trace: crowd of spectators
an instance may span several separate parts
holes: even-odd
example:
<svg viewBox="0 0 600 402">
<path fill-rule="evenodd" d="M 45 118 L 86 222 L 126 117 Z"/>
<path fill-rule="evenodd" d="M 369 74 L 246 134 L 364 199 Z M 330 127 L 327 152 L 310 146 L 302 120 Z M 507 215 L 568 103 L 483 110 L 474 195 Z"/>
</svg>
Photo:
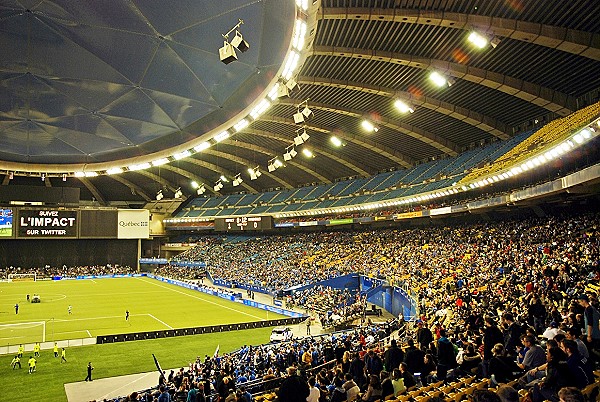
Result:
<svg viewBox="0 0 600 402">
<path fill-rule="evenodd" d="M 26 268 L 10 266 L 8 267 L 0 268 L 0 278 L 8 278 L 9 275 L 14 274 L 35 274 L 37 278 L 66 277 L 91 276 L 129 274 L 136 273 L 136 269 L 128 266 L 123 266 L 116 264 L 107 264 L 105 265 L 96 265 L 74 266 L 67 267 L 66 265 L 59 267 L 55 267 L 48 265 L 41 267 Z"/>
<path fill-rule="evenodd" d="M 600 214 L 582 214 L 569 216 L 538 218 L 403 230 L 313 233 L 261 238 L 231 246 L 232 254 L 224 253 L 218 262 L 209 261 L 209 268 L 215 276 L 242 281 L 257 280 L 266 287 L 279 288 L 353 272 L 387 279 L 389 283 L 407 288 L 418 301 L 420 318 L 402 353 L 402 364 L 386 362 L 387 351 L 379 347 L 349 350 L 353 357 L 340 358 L 334 353 L 337 367 L 324 376 L 316 376 L 315 386 L 332 401 L 344 400 L 355 384 L 363 394 L 363 400 L 385 397 L 383 389 L 398 394 L 402 377 L 405 389 L 422 386 L 432 381 L 447 381 L 456 377 L 474 374 L 482 378 L 490 378 L 493 384 L 519 379 L 515 387 L 528 390 L 534 402 L 548 400 L 557 401 L 559 390 L 566 387 L 581 389 L 595 380 L 591 370 L 598 361 L 600 337 L 597 291 L 600 278 Z M 301 374 L 295 381 L 302 384 L 302 389 L 312 392 Z M 281 401 L 301 399 L 286 399 L 280 394 L 288 389 L 282 384 L 279 390 Z M 287 374 L 294 377 L 298 371 L 294 368 Z M 356 361 L 359 369 L 348 363 Z M 386 385 L 388 380 L 398 387 Z"/>
</svg>

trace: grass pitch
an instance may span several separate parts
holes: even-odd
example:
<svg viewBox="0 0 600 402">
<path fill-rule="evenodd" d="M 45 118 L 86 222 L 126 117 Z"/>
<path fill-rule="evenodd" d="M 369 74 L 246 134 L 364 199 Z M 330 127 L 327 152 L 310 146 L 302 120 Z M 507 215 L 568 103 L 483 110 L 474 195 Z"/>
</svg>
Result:
<svg viewBox="0 0 600 402">
<path fill-rule="evenodd" d="M 146 277 L 136 278 L 126 278 L 0 283 L 0 346 L 47 341 L 84 338 L 104 335 L 247 322 L 284 317 L 199 292 L 168 284 Z M 26 294 L 41 296 L 42 303 L 36 304 L 26 302 Z M 19 313 L 15 314 L 14 305 L 19 303 Z M 124 320 L 127 309 L 130 313 L 129 320 Z M 70 305 L 72 313 L 67 312 Z"/>
<path fill-rule="evenodd" d="M 148 278 L 128 278 L 0 283 L 0 345 L 37 342 L 57 340 L 74 339 L 92 336 L 255 321 L 282 318 L 283 316 Z M 27 374 L 28 351 L 23 357 L 21 370 L 12 370 L 10 366 L 12 355 L 0 356 L 0 377 L 12 385 L 2 394 L 9 400 L 33 399 L 57 401 L 67 401 L 63 384 L 83 380 L 88 360 L 94 363 L 94 378 L 103 378 L 155 370 L 151 354 L 155 352 L 163 368 L 185 366 L 197 356 L 211 355 L 219 344 L 221 353 L 234 350 L 245 344 L 259 344 L 268 342 L 271 328 L 256 329 L 190 336 L 67 348 L 67 363 L 60 364 L 60 359 L 53 357 L 51 350 L 43 350 L 37 364 L 37 371 L 31 375 Z M 27 303 L 26 295 L 40 294 L 42 302 L 38 304 Z M 130 312 L 129 322 L 125 320 L 125 310 Z M 13 309 L 16 303 L 20 306 L 18 315 Z M 68 313 L 68 305 L 72 305 L 72 314 Z"/>
</svg>

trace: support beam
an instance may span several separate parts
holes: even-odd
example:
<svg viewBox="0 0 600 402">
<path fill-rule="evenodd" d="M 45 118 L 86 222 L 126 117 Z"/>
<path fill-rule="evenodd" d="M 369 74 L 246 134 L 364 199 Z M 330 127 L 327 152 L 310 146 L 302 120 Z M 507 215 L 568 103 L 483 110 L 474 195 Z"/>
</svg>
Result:
<svg viewBox="0 0 600 402">
<path fill-rule="evenodd" d="M 248 168 L 254 167 L 253 162 L 249 160 L 233 155 L 224 152 L 213 150 L 215 149 L 208 149 L 203 151 L 204 153 L 218 157 L 230 160 L 242 165 L 247 169 Z M 278 183 L 288 189 L 292 189 L 295 187 L 288 182 L 265 169 L 262 173 L 266 176 L 270 178 Z M 244 184 L 245 180 L 241 183 Z"/>
<path fill-rule="evenodd" d="M 512 19 L 480 15 L 451 12 L 401 8 L 387 9 L 380 8 L 322 7 L 317 16 L 318 20 L 334 19 L 376 21 L 390 21 L 402 23 L 428 25 L 467 30 L 476 29 L 495 36 L 507 38 L 550 48 L 585 57 L 593 60 L 600 61 L 600 34 L 537 23 Z"/>
<path fill-rule="evenodd" d="M 563 116 L 570 114 L 576 105 L 576 99 L 563 93 L 536 84 L 495 72 L 461 64 L 437 59 L 421 58 L 411 55 L 377 50 L 323 46 L 316 46 L 307 54 L 311 55 L 343 57 L 356 59 L 381 61 L 425 70 L 430 69 L 436 69 L 450 76 L 468 81 L 494 89 L 536 105 Z M 502 139 L 508 139 L 508 134 L 501 132 L 507 138 L 491 133 Z"/>
<path fill-rule="evenodd" d="M 382 116 L 377 122 L 381 125 L 402 133 L 428 144 L 440 150 L 449 155 L 456 156 L 459 148 L 456 144 L 452 142 L 427 131 L 423 130 L 412 125 L 396 121 Z M 310 107 L 319 110 L 323 110 L 356 118 L 362 118 L 364 112 L 359 110 L 344 108 L 322 103 L 310 102 Z M 282 104 L 294 106 L 298 104 L 299 100 L 283 100 L 279 102 Z"/>
<path fill-rule="evenodd" d="M 161 177 L 150 172 L 146 170 L 137 170 L 132 172 L 132 173 L 136 173 L 149 178 L 159 183 L 162 187 L 166 187 L 169 191 L 174 192 L 175 192 L 177 187 L 172 184 L 168 181 Z"/>
<path fill-rule="evenodd" d="M 345 159 L 340 157 L 334 153 L 328 152 L 325 148 L 315 147 L 314 149 L 320 154 L 329 158 L 343 165 L 352 170 L 359 175 L 363 177 L 368 177 L 372 175 L 368 172 L 368 168 L 355 161 L 349 161 Z M 242 132 L 254 135 L 262 136 L 262 137 L 276 140 L 281 141 L 285 143 L 289 143 L 290 139 L 282 135 L 281 135 L 267 131 L 247 128 Z"/>
<path fill-rule="evenodd" d="M 98 189 L 93 185 L 89 179 L 85 178 L 78 178 L 92 194 L 99 203 L 100 205 L 105 206 L 108 204 Z"/>
<path fill-rule="evenodd" d="M 214 194 L 219 194 L 213 190 L 213 185 L 207 182 L 203 179 L 184 169 L 179 167 L 173 166 L 169 164 L 164 164 L 166 165 L 161 165 L 161 168 L 178 174 L 190 180 L 191 181 L 195 181 L 200 184 L 205 186 L 206 189 Z"/>
<path fill-rule="evenodd" d="M 464 108 L 426 96 L 415 96 L 409 92 L 396 90 L 392 88 L 383 87 L 350 81 L 316 77 L 299 77 L 298 82 L 302 84 L 330 87 L 335 87 L 383 96 L 393 99 L 398 98 L 405 100 L 416 106 L 420 106 L 457 119 L 474 126 L 499 138 L 507 139 L 509 134 L 505 133 L 507 126 L 500 123 L 496 120 Z M 437 141 L 429 143 L 433 146 L 441 150 L 447 149 L 449 155 L 456 155 L 457 149 L 455 144 L 436 135 Z"/>
<path fill-rule="evenodd" d="M 153 199 L 147 195 L 143 188 L 142 188 L 136 184 L 130 181 L 125 179 L 119 175 L 115 174 L 116 175 L 108 175 L 106 176 L 134 190 L 139 195 L 147 202 L 149 202 L 153 201 Z"/>
<path fill-rule="evenodd" d="M 234 177 L 236 173 L 231 172 L 228 170 L 214 164 L 199 159 L 196 157 L 206 153 L 206 149 L 200 153 L 195 154 L 194 157 L 186 158 L 185 162 L 197 165 L 210 170 L 216 172 L 220 175 L 228 176 L 230 177 Z M 252 193 L 258 193 L 259 191 L 255 188 L 249 185 L 245 181 L 240 184 L 247 190 Z M 222 183 L 225 185 L 228 183 Z"/>
<path fill-rule="evenodd" d="M 408 157 L 390 148 L 365 138 L 347 133 L 348 132 L 336 132 L 335 135 L 350 142 L 368 149 L 385 157 L 395 163 L 404 167 L 408 168 L 413 166 L 414 161 Z M 291 119 L 270 115 L 263 115 L 259 120 L 264 121 L 278 123 L 297 127 L 297 124 Z M 305 128 L 312 130 L 328 134 L 333 134 L 333 130 L 331 128 L 309 123 Z"/>
<path fill-rule="evenodd" d="M 271 158 L 279 156 L 279 155 L 274 153 L 272 150 L 250 143 L 244 142 L 237 140 L 234 141 L 230 140 L 225 140 L 221 143 L 232 146 L 236 146 L 256 152 L 264 154 Z M 297 168 L 302 170 L 316 178 L 319 181 L 328 184 L 332 183 L 329 179 L 315 171 L 311 168 L 302 163 L 295 160 L 286 161 L 287 163 Z M 269 173 L 267 169 L 261 169 L 261 173 L 266 170 L 266 173 Z M 323 154 L 319 151 L 316 151 L 320 154 Z M 317 148 L 311 147 L 316 150 Z"/>
</svg>

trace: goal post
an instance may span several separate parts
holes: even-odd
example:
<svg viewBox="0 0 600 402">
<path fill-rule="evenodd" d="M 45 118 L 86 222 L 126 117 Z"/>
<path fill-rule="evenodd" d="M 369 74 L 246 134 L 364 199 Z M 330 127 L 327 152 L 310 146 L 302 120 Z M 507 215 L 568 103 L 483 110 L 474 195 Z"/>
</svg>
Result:
<svg viewBox="0 0 600 402">
<path fill-rule="evenodd" d="M 26 281 L 36 281 L 36 274 L 34 273 L 30 273 L 26 274 L 9 274 L 8 277 L 9 282 Z"/>
<path fill-rule="evenodd" d="M 45 342 L 46 340 L 46 321 L 35 321 L 33 322 L 24 322 L 18 323 L 0 324 L 0 336 L 1 344 L 5 344 L 7 340 L 10 340 L 12 344 L 21 343 L 26 344 L 24 343 Z"/>
</svg>

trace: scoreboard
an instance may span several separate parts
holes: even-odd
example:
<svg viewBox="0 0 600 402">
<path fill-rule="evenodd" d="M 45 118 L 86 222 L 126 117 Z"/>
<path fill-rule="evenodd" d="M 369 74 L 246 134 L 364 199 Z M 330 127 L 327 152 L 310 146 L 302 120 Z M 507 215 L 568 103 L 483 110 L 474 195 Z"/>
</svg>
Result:
<svg viewBox="0 0 600 402">
<path fill-rule="evenodd" d="M 214 227 L 215 231 L 253 231 L 268 230 L 273 228 L 273 220 L 272 216 L 237 216 L 239 217 L 219 218 L 215 218 L 214 223 Z"/>
</svg>

